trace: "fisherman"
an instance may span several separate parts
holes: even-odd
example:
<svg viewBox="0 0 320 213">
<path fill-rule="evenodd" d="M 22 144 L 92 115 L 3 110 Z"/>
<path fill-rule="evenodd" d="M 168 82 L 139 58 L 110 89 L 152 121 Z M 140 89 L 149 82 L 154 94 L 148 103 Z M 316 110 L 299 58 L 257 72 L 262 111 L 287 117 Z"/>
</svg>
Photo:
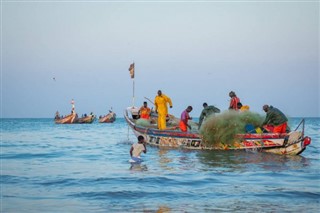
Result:
<svg viewBox="0 0 320 213">
<path fill-rule="evenodd" d="M 242 103 L 240 102 L 238 102 L 237 105 L 238 110 L 241 112 L 249 111 L 250 107 L 247 105 L 242 105 Z"/>
<path fill-rule="evenodd" d="M 199 125 L 198 129 L 200 129 L 201 125 L 202 125 L 203 121 L 211 115 L 215 115 L 215 113 L 220 113 L 220 109 L 212 105 L 208 106 L 209 105 L 205 102 L 204 104 L 203 102 L 203 106 L 204 108 L 201 113 L 199 119 Z"/>
<path fill-rule="evenodd" d="M 131 147 L 130 152 L 131 159 L 135 162 L 142 162 L 142 160 L 140 156 L 142 152 L 146 153 L 147 152 L 146 143 L 144 138 L 141 134 L 139 137 L 138 135 L 138 142 L 133 144 Z"/>
<path fill-rule="evenodd" d="M 262 124 L 263 128 L 270 132 L 277 133 L 285 133 L 287 132 L 287 128 L 289 128 L 287 124 L 288 119 L 287 118 L 280 110 L 270 105 L 265 105 L 264 104 L 263 109 L 266 113 L 266 117 L 263 123 Z"/>
<path fill-rule="evenodd" d="M 56 119 L 60 119 L 60 115 L 58 111 L 56 111 L 55 118 Z"/>
<path fill-rule="evenodd" d="M 147 101 L 143 102 L 143 106 L 140 106 L 142 107 L 138 110 L 140 111 L 138 112 L 141 119 L 148 119 L 146 120 L 150 119 L 151 109 L 147 106 L 147 102 L 145 102 Z"/>
<path fill-rule="evenodd" d="M 231 98 L 229 106 L 229 110 L 236 110 L 237 112 L 238 108 L 237 105 L 240 101 L 240 100 L 236 95 L 234 91 L 230 91 L 232 92 L 229 92 L 229 97 Z"/>
<path fill-rule="evenodd" d="M 188 106 L 187 109 L 186 109 L 181 113 L 181 117 L 179 125 L 181 131 L 186 132 L 187 132 L 187 126 L 190 130 L 192 129 L 190 125 L 188 124 L 188 120 L 191 120 L 192 119 L 189 114 L 192 110 L 193 109 L 192 106 Z"/>
<path fill-rule="evenodd" d="M 157 96 L 155 98 L 155 102 L 154 100 L 155 105 L 155 109 L 158 114 L 158 129 L 161 130 L 165 130 L 166 128 L 166 118 L 168 114 L 168 109 L 167 105 L 169 104 L 170 108 L 172 108 L 172 102 L 170 98 L 164 94 L 163 94 L 161 90 L 158 90 Z"/>
</svg>

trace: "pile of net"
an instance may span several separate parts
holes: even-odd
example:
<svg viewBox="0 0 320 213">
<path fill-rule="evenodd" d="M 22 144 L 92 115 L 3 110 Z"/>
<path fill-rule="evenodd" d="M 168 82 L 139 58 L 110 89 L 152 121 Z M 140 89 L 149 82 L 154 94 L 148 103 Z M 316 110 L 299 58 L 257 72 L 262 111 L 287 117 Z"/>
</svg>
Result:
<svg viewBox="0 0 320 213">
<path fill-rule="evenodd" d="M 218 115 L 208 117 L 202 125 L 199 133 L 203 136 L 203 140 L 207 145 L 215 147 L 219 146 L 221 143 L 231 145 L 233 145 L 236 134 L 241 134 L 246 133 L 246 128 L 248 132 L 248 126 L 253 127 L 251 128 L 256 128 L 260 127 L 264 119 L 261 115 L 249 111 L 245 112 L 240 112 L 235 111 L 231 110 Z"/>
</svg>

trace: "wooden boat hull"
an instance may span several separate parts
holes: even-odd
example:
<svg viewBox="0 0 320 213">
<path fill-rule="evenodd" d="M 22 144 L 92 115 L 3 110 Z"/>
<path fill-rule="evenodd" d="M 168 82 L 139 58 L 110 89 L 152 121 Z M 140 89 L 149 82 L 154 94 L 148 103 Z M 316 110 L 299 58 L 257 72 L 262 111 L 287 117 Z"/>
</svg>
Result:
<svg viewBox="0 0 320 213">
<path fill-rule="evenodd" d="M 80 118 L 79 117 L 75 123 L 84 124 L 88 123 L 87 124 L 93 123 L 93 122 L 95 119 L 96 118 L 95 115 L 90 115 Z"/>
<path fill-rule="evenodd" d="M 58 119 L 55 119 L 55 123 L 58 124 L 70 124 L 75 123 L 77 119 L 77 115 L 75 114 L 70 114 L 66 116 L 66 117 Z"/>
<path fill-rule="evenodd" d="M 107 115 L 100 118 L 99 119 L 99 123 L 113 123 L 116 119 L 116 114 L 112 112 L 113 113 L 108 113 Z"/>
<path fill-rule="evenodd" d="M 302 153 L 310 142 L 308 137 L 304 137 L 303 132 L 296 131 L 280 135 L 275 133 L 261 134 L 240 134 L 235 137 L 233 145 L 223 144 L 221 143 L 217 146 L 211 146 L 204 142 L 200 134 L 191 132 L 182 132 L 178 130 L 160 130 L 136 125 L 135 120 L 129 117 L 128 112 L 126 110 L 124 116 L 127 123 L 131 128 L 133 132 L 136 136 L 143 135 L 145 138 L 147 143 L 151 145 L 160 147 L 177 148 L 200 150 L 253 150 L 278 154 L 295 155 Z"/>
</svg>

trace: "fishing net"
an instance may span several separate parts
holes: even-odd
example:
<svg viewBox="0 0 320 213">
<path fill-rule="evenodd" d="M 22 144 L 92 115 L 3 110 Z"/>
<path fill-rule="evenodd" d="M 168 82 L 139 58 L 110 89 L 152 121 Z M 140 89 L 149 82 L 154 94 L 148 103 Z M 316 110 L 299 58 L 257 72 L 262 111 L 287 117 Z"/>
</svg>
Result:
<svg viewBox="0 0 320 213">
<path fill-rule="evenodd" d="M 209 145 L 215 147 L 219 146 L 221 143 L 231 145 L 233 145 L 235 136 L 237 134 L 245 133 L 249 126 L 251 126 L 253 130 L 261 125 L 263 121 L 263 117 L 259 114 L 248 111 L 240 113 L 236 111 L 230 110 L 218 115 L 208 117 L 202 125 L 200 131 L 201 135 L 203 136 L 203 140 Z"/>
<path fill-rule="evenodd" d="M 137 119 L 136 122 L 137 125 L 147 127 L 151 125 L 150 120 L 146 119 Z"/>
</svg>

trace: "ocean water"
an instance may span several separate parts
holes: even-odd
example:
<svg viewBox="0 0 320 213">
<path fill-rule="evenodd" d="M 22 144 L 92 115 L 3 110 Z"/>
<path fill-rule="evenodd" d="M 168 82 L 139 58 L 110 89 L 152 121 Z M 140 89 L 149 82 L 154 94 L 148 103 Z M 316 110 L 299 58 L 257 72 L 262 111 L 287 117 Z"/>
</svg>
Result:
<svg viewBox="0 0 320 213">
<path fill-rule="evenodd" d="M 1 119 L 1 212 L 190 212 L 319 212 L 320 206 L 320 118 L 306 118 L 305 134 L 312 138 L 312 142 L 300 156 L 286 156 L 257 152 L 235 151 L 191 151 L 171 149 L 160 149 L 156 147 L 147 147 L 147 154 L 142 155 L 144 162 L 139 165 L 132 165 L 128 162 L 130 146 L 136 139 L 122 117 L 112 124 L 99 124 L 101 123 L 62 125 L 54 124 L 53 119 Z M 292 117 L 289 124 L 294 129 L 301 119 Z"/>
</svg>

